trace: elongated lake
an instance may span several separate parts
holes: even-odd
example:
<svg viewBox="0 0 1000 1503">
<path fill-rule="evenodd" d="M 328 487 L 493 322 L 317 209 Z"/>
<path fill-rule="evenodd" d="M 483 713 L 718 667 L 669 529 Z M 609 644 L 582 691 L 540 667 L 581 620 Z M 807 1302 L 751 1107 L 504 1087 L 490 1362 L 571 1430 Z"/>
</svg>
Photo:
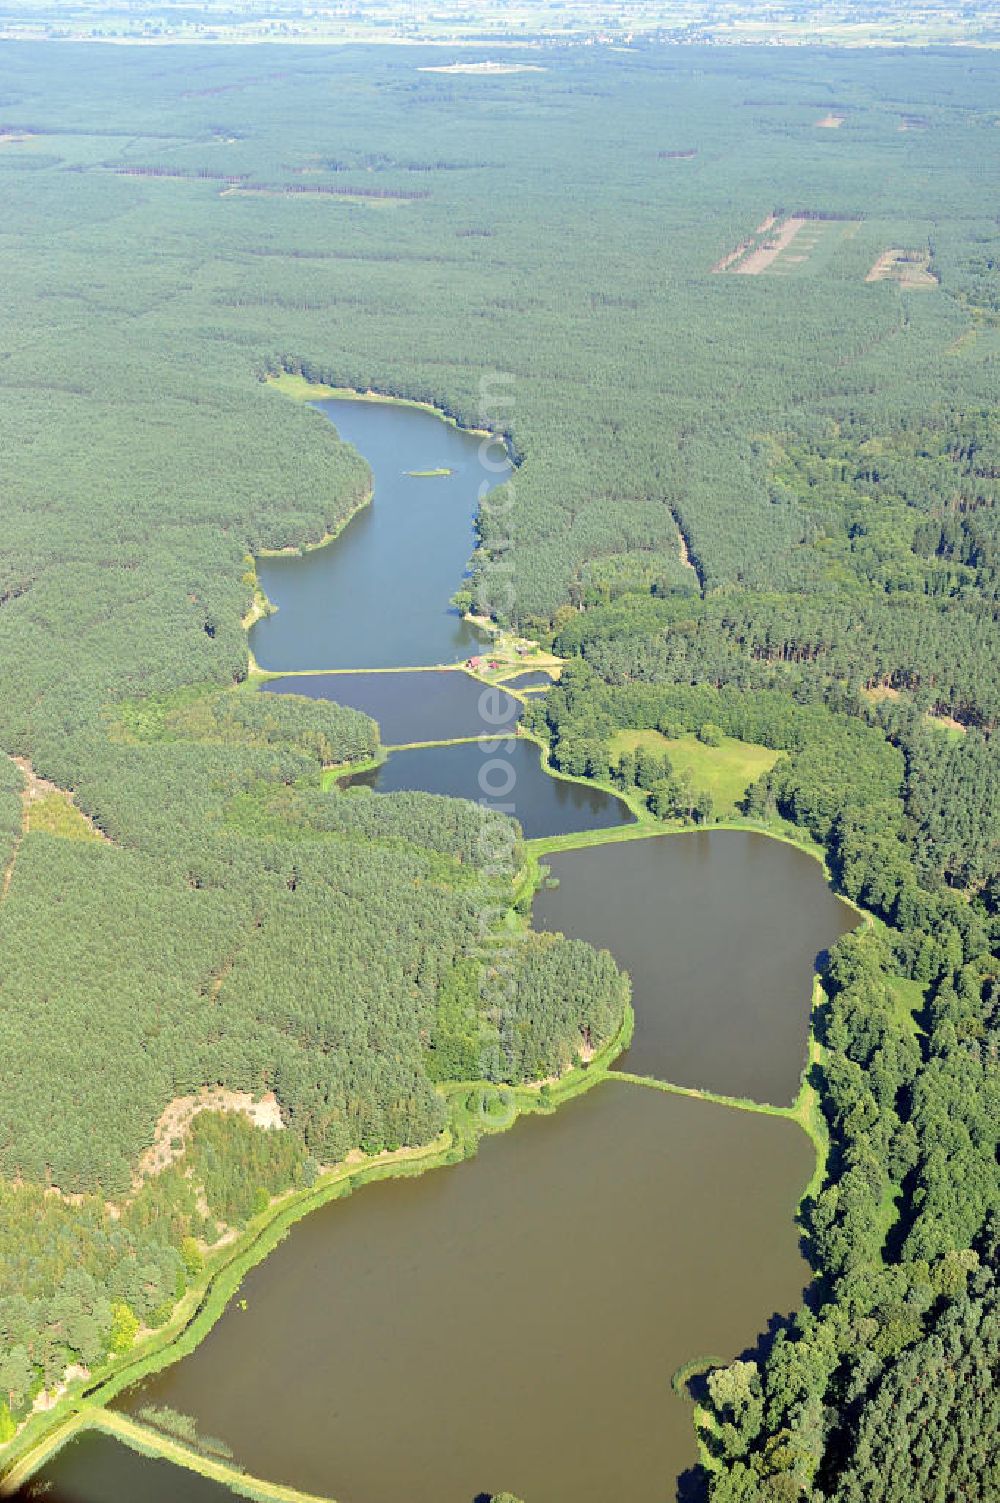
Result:
<svg viewBox="0 0 1000 1503">
<path fill-rule="evenodd" d="M 259 582 L 278 611 L 254 625 L 249 643 L 260 666 L 269 670 L 396 667 L 457 662 L 482 648 L 482 640 L 448 603 L 460 583 L 475 544 L 473 525 L 481 492 L 506 479 L 512 470 L 502 446 L 449 425 L 428 411 L 401 405 L 334 399 L 315 404 L 335 425 L 341 437 L 359 450 L 373 470 L 373 500 L 351 520 L 333 545 L 303 554 L 263 558 L 257 562 Z M 442 469 L 446 474 L 414 474 Z"/>
</svg>

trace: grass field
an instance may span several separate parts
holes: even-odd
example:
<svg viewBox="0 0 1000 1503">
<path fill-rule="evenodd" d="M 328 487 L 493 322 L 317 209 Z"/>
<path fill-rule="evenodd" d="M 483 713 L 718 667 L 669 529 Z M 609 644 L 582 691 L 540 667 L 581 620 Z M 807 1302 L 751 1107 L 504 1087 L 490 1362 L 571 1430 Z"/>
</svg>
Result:
<svg viewBox="0 0 1000 1503">
<path fill-rule="evenodd" d="M 749 786 L 774 765 L 781 753 L 762 746 L 725 737 L 717 748 L 704 745 L 692 734 L 671 741 L 655 730 L 626 730 L 616 733 L 611 742 L 612 757 L 634 751 L 641 746 L 660 755 L 667 753 L 676 772 L 689 774 L 697 792 L 707 792 L 712 796 L 715 815 L 723 817 L 739 812 L 737 806 Z"/>
<path fill-rule="evenodd" d="M 806 272 L 810 275 L 826 273 L 830 264 L 845 241 L 858 231 L 858 221 L 822 220 L 807 219 L 789 244 L 779 250 L 767 267 L 769 274 L 789 276 Z"/>
<path fill-rule="evenodd" d="M 89 841 L 101 841 L 101 835 L 67 797 L 59 792 L 49 792 L 32 801 L 29 814 L 29 829 L 33 832 L 43 831 L 66 839 Z"/>
<path fill-rule="evenodd" d="M 914 1037 L 923 1032 L 914 1015 L 921 1012 L 926 1002 L 927 984 L 920 981 L 901 977 L 891 978 L 890 985 L 896 1016 L 901 1026 Z"/>
</svg>

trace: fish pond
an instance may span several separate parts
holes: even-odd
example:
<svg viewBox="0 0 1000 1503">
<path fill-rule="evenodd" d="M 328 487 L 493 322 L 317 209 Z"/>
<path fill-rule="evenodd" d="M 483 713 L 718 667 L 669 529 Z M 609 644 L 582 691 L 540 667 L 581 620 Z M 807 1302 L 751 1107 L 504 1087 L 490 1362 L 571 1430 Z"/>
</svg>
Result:
<svg viewBox="0 0 1000 1503">
<path fill-rule="evenodd" d="M 700 1356 L 728 1361 L 799 1304 L 807 1276 L 793 1214 L 815 1165 L 812 1143 L 793 1121 L 666 1092 L 612 1076 L 552 1115 L 530 1117 L 483 1141 L 475 1161 L 375 1185 L 312 1213 L 244 1281 L 238 1299 L 193 1353 L 121 1396 L 117 1406 L 141 1419 L 144 1406 L 170 1407 L 225 1444 L 248 1474 L 348 1503 L 473 1503 L 503 1489 L 536 1503 L 674 1503 L 678 1477 L 697 1460 L 689 1406 L 671 1391 L 674 1370 Z M 477 636 L 447 604 L 470 557 L 479 490 L 510 470 L 473 437 L 416 408 L 335 400 L 318 405 L 373 466 L 374 498 L 327 548 L 259 561 L 260 581 L 279 610 L 253 628 L 252 646 L 260 666 L 285 672 L 361 668 L 365 672 L 284 677 L 264 689 L 333 698 L 374 715 L 387 745 L 493 734 L 498 740 L 393 751 L 379 767 L 342 780 L 356 798 L 408 787 L 485 800 L 516 815 L 528 837 L 606 830 L 635 820 L 625 803 L 602 789 L 549 776 L 534 743 L 515 736 L 518 701 L 496 690 L 484 725 L 483 686 L 462 672 L 371 672 L 457 662 L 476 650 Z M 791 1101 L 802 1066 L 815 957 L 856 919 L 827 889 L 819 865 L 799 850 L 746 832 L 715 832 L 607 844 L 545 857 L 555 881 L 535 896 L 534 922 L 608 947 L 633 976 L 637 1034 L 624 1063 L 634 1072 L 772 1102 Z M 219 1503 L 218 1487 L 88 1433 L 47 1463 L 26 1492 L 62 1503 L 114 1503 L 129 1497 Z"/>
<path fill-rule="evenodd" d="M 466 672 L 451 670 L 434 670 L 418 672 L 346 672 L 282 677 L 264 682 L 261 687 L 264 692 L 292 693 L 318 699 L 329 699 L 362 711 L 378 721 L 381 740 L 386 745 L 493 735 L 512 732 L 524 708 L 518 700 L 502 689 L 489 687 Z"/>
<path fill-rule="evenodd" d="M 673 1370 L 698 1354 L 734 1357 L 775 1314 L 793 1311 L 807 1279 L 792 1214 L 814 1164 L 811 1143 L 794 1123 L 674 1096 L 621 1081 L 607 1081 L 549 1117 L 529 1118 L 482 1144 L 475 1160 L 409 1180 L 382 1182 L 311 1214 L 244 1281 L 240 1295 L 197 1351 L 124 1397 L 125 1406 L 165 1405 L 194 1416 L 203 1432 L 221 1438 L 250 1473 L 349 1503 L 466 1503 L 502 1489 L 545 1503 L 673 1503 L 676 1476 L 696 1460 L 690 1408 L 670 1390 Z"/>
<path fill-rule="evenodd" d="M 382 793 L 404 790 L 416 790 L 471 799 L 508 813 L 518 820 L 527 839 L 611 827 L 633 822 L 635 817 L 621 798 L 593 786 L 551 776 L 542 765 L 538 746 L 527 740 L 506 739 L 392 752 L 377 768 L 344 777 L 340 785 L 345 788 L 370 788 Z"/>
<path fill-rule="evenodd" d="M 690 832 L 564 852 L 542 858 L 557 886 L 542 886 L 533 905 L 534 927 L 558 931 L 608 949 L 631 975 L 636 1023 L 633 1044 L 618 1064 L 627 1070 L 722 1093 L 784 1106 L 794 1099 L 805 1060 L 813 977 L 819 956 L 858 921 L 858 914 L 830 891 L 819 862 L 797 848 L 748 830 Z"/>
</svg>

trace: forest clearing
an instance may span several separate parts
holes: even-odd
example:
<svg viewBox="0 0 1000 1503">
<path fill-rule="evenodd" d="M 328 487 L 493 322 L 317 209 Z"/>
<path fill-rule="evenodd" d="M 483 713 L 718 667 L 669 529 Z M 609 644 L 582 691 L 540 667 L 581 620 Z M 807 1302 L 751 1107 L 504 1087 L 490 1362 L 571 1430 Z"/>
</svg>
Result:
<svg viewBox="0 0 1000 1503">
<path fill-rule="evenodd" d="M 938 280 L 930 270 L 930 256 L 928 252 L 896 249 L 888 249 L 877 259 L 865 279 L 868 283 L 889 279 L 895 280 L 905 289 L 932 289 L 938 286 Z"/>
</svg>

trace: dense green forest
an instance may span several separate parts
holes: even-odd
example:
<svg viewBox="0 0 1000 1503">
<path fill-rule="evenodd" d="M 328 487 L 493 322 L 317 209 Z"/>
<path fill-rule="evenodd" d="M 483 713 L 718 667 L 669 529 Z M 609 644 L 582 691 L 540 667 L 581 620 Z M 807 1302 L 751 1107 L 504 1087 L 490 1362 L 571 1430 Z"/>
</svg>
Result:
<svg viewBox="0 0 1000 1503">
<path fill-rule="evenodd" d="M 608 747 L 616 728 L 717 729 L 786 753 L 747 794 L 748 815 L 792 819 L 824 846 L 835 883 L 874 917 L 829 958 L 816 1077 L 833 1140 L 827 1182 L 804 1212 L 815 1281 L 806 1307 L 772 1340 L 709 1380 L 699 1414 L 715 1502 L 993 1495 L 997 1409 L 980 1392 L 995 1351 L 997 950 L 1000 937 L 997 572 L 999 322 L 997 64 L 990 55 L 681 50 L 552 55 L 547 72 L 491 78 L 419 73 L 433 51 L 282 49 L 280 71 L 247 52 L 19 47 L 6 48 L 0 140 L 0 419 L 4 431 L 0 559 L 0 748 L 68 791 L 108 840 L 84 843 L 21 830 L 19 769 L 0 758 L 0 994 L 5 1066 L 0 1090 L 1 1426 L 72 1360 L 88 1363 L 162 1317 L 222 1227 L 349 1150 L 428 1141 L 444 1120 L 436 1082 L 473 1074 L 511 1082 L 556 1072 L 614 1029 L 625 995 L 613 963 L 584 946 L 507 933 L 514 987 L 491 988 L 499 940 L 478 919 L 509 904 L 523 856 L 515 826 L 472 805 L 425 796 L 321 793 L 323 763 L 367 759 L 378 743 L 370 720 L 326 704 L 253 694 L 242 620 L 253 600 L 252 554 L 321 540 L 366 497 L 368 472 L 321 417 L 276 395 L 263 378 L 282 369 L 417 399 L 506 431 L 520 463 L 505 499 L 484 511 L 469 585 L 478 607 L 556 647 L 570 666 L 531 716 L 569 772 L 638 781 L 668 816 L 691 813 L 667 769 L 624 768 Z M 199 1118 L 186 1161 L 133 1190 L 135 1167 L 170 1099 L 212 1084 L 278 1096 L 285 1133 Z M 817 238 L 756 277 L 712 270 L 771 215 L 804 214 Z M 865 278 L 891 247 L 926 258 L 931 285 Z M 506 375 L 485 412 L 481 381 Z M 815 129 L 833 105 L 844 124 Z"/>
</svg>

